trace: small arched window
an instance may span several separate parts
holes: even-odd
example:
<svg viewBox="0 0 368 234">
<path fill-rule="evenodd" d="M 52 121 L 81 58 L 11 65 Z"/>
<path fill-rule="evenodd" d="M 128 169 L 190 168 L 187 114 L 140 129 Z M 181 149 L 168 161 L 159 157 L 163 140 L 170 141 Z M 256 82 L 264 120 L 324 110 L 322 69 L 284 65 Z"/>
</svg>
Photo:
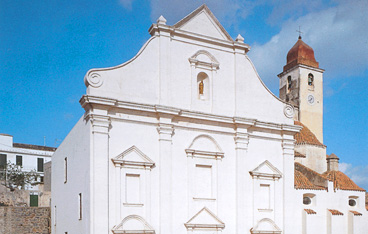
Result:
<svg viewBox="0 0 368 234">
<path fill-rule="evenodd" d="M 308 194 L 303 194 L 303 204 L 306 205 L 314 205 L 315 203 L 315 196 L 316 196 L 315 194 L 307 193 Z"/>
<path fill-rule="evenodd" d="M 309 73 L 308 76 L 308 84 L 309 86 L 313 86 L 314 84 L 314 78 L 313 74 Z"/>
<path fill-rule="evenodd" d="M 291 76 L 288 76 L 287 79 L 287 91 L 290 92 L 292 87 L 292 83 Z"/>
</svg>

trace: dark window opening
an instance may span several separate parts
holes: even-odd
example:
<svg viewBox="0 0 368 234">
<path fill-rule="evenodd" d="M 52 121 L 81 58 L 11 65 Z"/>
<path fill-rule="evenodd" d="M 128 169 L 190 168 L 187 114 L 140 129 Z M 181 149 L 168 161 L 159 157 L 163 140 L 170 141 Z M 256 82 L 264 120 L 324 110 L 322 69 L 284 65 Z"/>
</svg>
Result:
<svg viewBox="0 0 368 234">
<path fill-rule="evenodd" d="M 304 205 L 308 205 L 312 203 L 312 201 L 310 197 L 303 197 L 303 203 Z"/>
<path fill-rule="evenodd" d="M 44 183 L 44 176 L 41 176 L 40 178 L 40 182 L 43 183 Z"/>
<path fill-rule="evenodd" d="M 288 76 L 287 79 L 287 87 L 288 93 L 290 91 L 292 87 L 292 83 L 291 76 Z"/>
<path fill-rule="evenodd" d="M 349 206 L 356 206 L 356 200 L 354 199 L 349 199 Z"/>
<path fill-rule="evenodd" d="M 42 158 L 38 158 L 37 171 L 39 172 L 43 172 L 44 170 L 44 159 Z"/>
<path fill-rule="evenodd" d="M 309 72 L 308 79 L 308 85 L 310 86 L 314 85 L 314 76 L 310 73 Z"/>
<path fill-rule="evenodd" d="M 22 156 L 17 155 L 16 158 L 16 165 L 21 166 L 22 166 Z"/>
<path fill-rule="evenodd" d="M 5 154 L 0 154 L 0 170 L 4 170 L 6 168 L 7 162 L 7 155 Z"/>
</svg>

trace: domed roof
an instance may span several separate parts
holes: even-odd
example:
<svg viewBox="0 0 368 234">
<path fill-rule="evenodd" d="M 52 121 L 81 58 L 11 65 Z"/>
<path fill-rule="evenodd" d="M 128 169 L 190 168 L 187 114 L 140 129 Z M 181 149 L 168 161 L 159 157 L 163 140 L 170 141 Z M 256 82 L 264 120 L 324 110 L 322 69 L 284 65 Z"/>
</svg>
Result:
<svg viewBox="0 0 368 234">
<path fill-rule="evenodd" d="M 301 64 L 317 68 L 319 68 L 319 64 L 316 60 L 314 54 L 314 52 L 312 48 L 302 41 L 300 35 L 298 40 L 295 44 L 289 51 L 287 55 L 287 63 L 284 67 L 284 71 L 285 71 L 299 64 Z"/>
</svg>

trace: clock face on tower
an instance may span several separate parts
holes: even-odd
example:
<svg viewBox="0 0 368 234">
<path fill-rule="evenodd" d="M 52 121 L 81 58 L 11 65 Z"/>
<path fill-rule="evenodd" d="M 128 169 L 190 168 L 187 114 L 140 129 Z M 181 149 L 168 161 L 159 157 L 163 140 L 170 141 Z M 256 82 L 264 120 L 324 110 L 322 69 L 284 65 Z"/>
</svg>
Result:
<svg viewBox="0 0 368 234">
<path fill-rule="evenodd" d="M 309 104 L 312 104 L 310 105 L 314 104 L 315 100 L 314 96 L 311 94 L 309 94 L 307 99 Z"/>
</svg>

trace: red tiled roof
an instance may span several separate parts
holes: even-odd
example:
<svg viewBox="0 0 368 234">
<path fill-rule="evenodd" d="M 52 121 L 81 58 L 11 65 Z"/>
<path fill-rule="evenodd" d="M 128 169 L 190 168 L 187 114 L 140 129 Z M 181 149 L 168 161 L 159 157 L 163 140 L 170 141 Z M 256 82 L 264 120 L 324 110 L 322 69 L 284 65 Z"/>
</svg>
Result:
<svg viewBox="0 0 368 234">
<path fill-rule="evenodd" d="M 294 180 L 294 188 L 297 189 L 302 189 L 319 190 L 324 190 L 327 188 L 323 188 L 325 187 L 315 185 L 309 181 L 307 177 L 305 176 L 300 172 L 296 170 L 295 169 Z"/>
<path fill-rule="evenodd" d="M 295 162 L 294 186 L 295 189 L 302 189 L 323 190 L 327 190 L 327 187 L 326 178 L 320 174 L 298 162 Z M 308 179 L 308 177 L 313 179 L 314 183 Z M 326 186 L 321 186 L 324 185 Z"/>
<path fill-rule="evenodd" d="M 343 215 L 343 213 L 337 210 L 332 209 L 328 209 L 328 211 L 330 211 L 332 215 Z"/>
<path fill-rule="evenodd" d="M 305 210 L 307 214 L 317 214 L 314 210 L 310 209 L 303 209 Z"/>
<path fill-rule="evenodd" d="M 296 151 L 295 150 L 294 157 L 306 158 L 306 155 Z"/>
<path fill-rule="evenodd" d="M 13 147 L 17 148 L 30 149 L 37 150 L 52 151 L 56 151 L 57 148 L 53 147 L 43 146 L 27 144 L 19 143 L 13 143 Z"/>
<path fill-rule="evenodd" d="M 350 212 L 354 214 L 354 216 L 362 216 L 362 214 L 356 211 L 354 211 L 350 210 Z"/>
<path fill-rule="evenodd" d="M 357 185 L 346 175 L 343 172 L 339 171 L 328 171 L 323 173 L 323 175 L 329 180 L 333 182 L 335 190 L 336 189 L 343 190 L 362 191 L 366 191 L 362 188 L 361 188 Z"/>
<path fill-rule="evenodd" d="M 295 134 L 294 139 L 295 137 L 296 143 L 297 144 L 307 144 L 311 145 L 324 146 L 310 130 L 304 125 L 300 122 L 298 121 L 294 121 L 294 125 L 298 125 L 303 127 L 299 133 Z"/>
</svg>

